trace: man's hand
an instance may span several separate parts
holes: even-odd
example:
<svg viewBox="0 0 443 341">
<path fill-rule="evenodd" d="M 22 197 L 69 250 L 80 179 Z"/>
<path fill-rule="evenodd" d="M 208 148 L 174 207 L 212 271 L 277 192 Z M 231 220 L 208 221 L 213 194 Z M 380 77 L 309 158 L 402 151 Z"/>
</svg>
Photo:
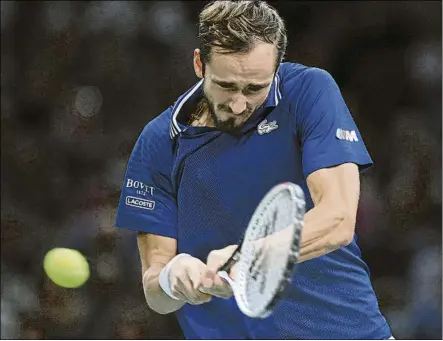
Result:
<svg viewBox="0 0 443 341">
<path fill-rule="evenodd" d="M 170 288 L 173 295 L 182 300 L 193 305 L 197 305 L 209 302 L 212 298 L 210 294 L 202 293 L 199 289 L 200 286 L 204 286 L 213 287 L 213 276 L 206 265 L 198 259 L 191 256 L 184 256 L 175 261 L 170 268 L 169 276 Z"/>
<path fill-rule="evenodd" d="M 238 245 L 232 245 L 219 250 L 211 251 L 209 255 L 208 254 L 207 265 L 208 270 L 207 277 L 208 281 L 204 283 L 203 290 L 210 295 L 223 298 L 227 298 L 232 297 L 233 293 L 232 289 L 229 284 L 220 278 L 217 274 L 218 269 L 225 264 L 228 259 L 229 259 L 236 249 Z M 231 269 L 229 276 L 235 280 L 236 270 L 236 264 Z"/>
</svg>

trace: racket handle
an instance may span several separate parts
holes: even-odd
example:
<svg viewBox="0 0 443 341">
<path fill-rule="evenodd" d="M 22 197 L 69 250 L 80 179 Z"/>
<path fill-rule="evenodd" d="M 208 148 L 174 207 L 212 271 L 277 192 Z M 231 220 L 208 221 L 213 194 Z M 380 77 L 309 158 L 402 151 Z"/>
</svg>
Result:
<svg viewBox="0 0 443 341">
<path fill-rule="evenodd" d="M 226 271 L 221 271 L 217 272 L 217 275 L 229 284 L 234 292 L 235 292 L 236 283 L 235 282 L 229 275 Z M 199 291 L 206 294 L 210 294 L 210 292 L 205 290 L 205 288 L 200 286 L 199 289 Z"/>
<path fill-rule="evenodd" d="M 243 242 L 243 240 L 242 240 L 228 260 L 219 268 L 219 272 L 223 271 L 228 272 L 229 272 L 233 265 L 239 260 L 240 256 L 240 252 Z"/>
<path fill-rule="evenodd" d="M 233 290 L 234 291 L 236 284 L 234 280 L 232 279 L 226 271 L 220 271 L 216 273 L 218 274 L 217 275 L 224 280 L 230 285 Z"/>
</svg>

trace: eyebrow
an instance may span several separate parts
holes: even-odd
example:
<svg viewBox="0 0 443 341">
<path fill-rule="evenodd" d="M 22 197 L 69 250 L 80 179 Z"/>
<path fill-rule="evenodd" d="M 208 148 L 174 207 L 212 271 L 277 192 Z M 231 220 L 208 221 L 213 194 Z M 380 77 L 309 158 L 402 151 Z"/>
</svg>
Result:
<svg viewBox="0 0 443 341">
<path fill-rule="evenodd" d="M 239 86 L 237 84 L 233 82 L 229 82 L 220 80 L 213 78 L 211 78 L 212 81 L 217 84 L 224 87 L 235 87 Z M 268 87 L 271 83 L 272 82 L 268 82 L 266 83 L 251 83 L 246 86 L 246 87 L 259 88 L 264 88 Z"/>
</svg>

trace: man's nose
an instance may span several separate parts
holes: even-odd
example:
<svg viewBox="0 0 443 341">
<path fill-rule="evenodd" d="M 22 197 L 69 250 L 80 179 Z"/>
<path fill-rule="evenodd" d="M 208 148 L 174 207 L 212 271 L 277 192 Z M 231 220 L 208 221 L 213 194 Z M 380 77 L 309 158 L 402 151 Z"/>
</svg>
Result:
<svg viewBox="0 0 443 341">
<path fill-rule="evenodd" d="M 232 112 L 234 115 L 238 115 L 242 113 L 246 110 L 247 106 L 247 102 L 245 97 L 243 96 L 236 96 L 231 102 L 229 106 L 232 111 Z"/>
</svg>

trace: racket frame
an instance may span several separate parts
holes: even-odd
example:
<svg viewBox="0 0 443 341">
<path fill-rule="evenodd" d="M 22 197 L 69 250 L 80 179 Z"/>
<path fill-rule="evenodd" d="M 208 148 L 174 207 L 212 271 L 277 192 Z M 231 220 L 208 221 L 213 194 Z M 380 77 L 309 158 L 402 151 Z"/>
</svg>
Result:
<svg viewBox="0 0 443 341">
<path fill-rule="evenodd" d="M 289 190 L 292 201 L 295 207 L 295 212 L 292 224 L 297 225 L 293 230 L 292 242 L 290 248 L 285 270 L 282 277 L 279 282 L 273 297 L 263 308 L 258 311 L 251 311 L 242 299 L 238 300 L 238 293 L 234 293 L 236 297 L 240 310 L 249 317 L 262 318 L 268 317 L 279 300 L 283 297 L 287 287 L 291 280 L 300 252 L 300 243 L 301 233 L 303 226 L 303 220 L 305 212 L 305 203 L 304 192 L 298 185 L 288 182 L 274 186 L 266 195 L 257 207 L 250 221 L 250 225 L 256 219 L 256 215 L 262 211 L 262 207 L 269 203 L 270 198 L 276 195 L 283 190 Z M 225 271 L 229 274 L 230 269 L 241 259 L 241 250 L 245 238 L 243 237 L 239 245 L 231 256 L 222 267 L 218 271 Z"/>
<path fill-rule="evenodd" d="M 231 268 L 237 263 L 240 258 L 241 254 L 241 250 L 243 243 L 244 239 L 243 237 L 240 243 L 236 248 L 232 255 L 230 257 L 217 271 L 225 271 L 229 274 Z"/>
</svg>

